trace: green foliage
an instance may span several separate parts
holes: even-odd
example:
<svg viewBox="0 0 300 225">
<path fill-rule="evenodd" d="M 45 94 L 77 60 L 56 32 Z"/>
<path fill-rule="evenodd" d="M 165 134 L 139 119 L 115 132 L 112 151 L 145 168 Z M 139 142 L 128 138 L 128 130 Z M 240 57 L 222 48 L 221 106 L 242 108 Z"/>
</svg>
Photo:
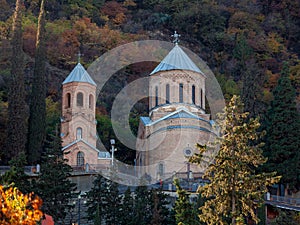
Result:
<svg viewBox="0 0 300 225">
<path fill-rule="evenodd" d="M 57 129 L 60 122 L 60 117 L 61 113 L 60 110 L 60 106 L 59 102 L 54 102 L 51 97 L 52 96 L 48 96 L 46 99 L 46 133 L 49 134 L 54 133 Z"/>
<path fill-rule="evenodd" d="M 296 104 L 295 99 L 296 95 L 295 90 L 291 83 L 289 76 L 289 69 L 287 64 L 284 64 L 284 67 L 282 71 L 281 77 L 278 81 L 278 84 L 273 91 L 274 98 L 268 111 L 265 124 L 267 133 L 265 142 L 264 153 L 268 160 L 264 168 L 265 171 L 276 170 L 280 176 L 282 174 L 282 183 L 289 186 L 291 190 L 295 189 L 300 183 L 300 155 L 299 151 L 300 143 L 299 135 L 300 129 L 300 115 L 296 108 Z"/>
<path fill-rule="evenodd" d="M 133 212 L 134 204 L 134 200 L 133 195 L 130 188 L 128 187 L 124 194 L 124 195 L 120 209 L 121 209 L 119 221 L 120 223 L 120 225 L 135 225 L 133 221 L 133 216 L 134 216 Z"/>
<path fill-rule="evenodd" d="M 34 164 L 40 161 L 41 153 L 44 146 L 44 142 L 46 134 L 46 105 L 45 101 L 46 95 L 46 77 L 45 62 L 46 58 L 45 33 L 45 19 L 44 4 L 44 0 L 42 0 L 40 8 L 36 46 L 35 58 L 34 75 L 32 86 L 31 95 L 30 109 L 28 130 L 28 142 L 27 151 L 28 163 Z"/>
<path fill-rule="evenodd" d="M 53 216 L 54 220 L 58 222 L 63 220 L 68 212 L 70 211 L 73 206 L 69 204 L 70 200 L 75 196 L 76 184 L 72 183 L 69 179 L 72 168 L 68 165 L 63 157 L 63 154 L 61 146 L 61 140 L 59 136 L 52 135 L 45 152 L 42 156 L 42 162 L 40 166 L 40 175 L 37 180 L 33 182 L 33 186 L 34 192 L 40 196 L 43 200 L 43 212 Z"/>
<path fill-rule="evenodd" d="M 271 185 L 279 181 L 279 177 L 275 177 L 273 173 L 257 173 L 257 167 L 265 163 L 266 159 L 262 156 L 261 145 L 256 143 L 261 135 L 257 130 L 260 126 L 258 119 L 248 118 L 248 113 L 243 113 L 243 106 L 239 97 L 233 96 L 231 100 L 225 109 L 224 113 L 218 116 L 217 124 L 223 137 L 218 138 L 215 143 L 210 143 L 211 147 L 215 148 L 219 147 L 219 151 L 215 158 L 214 163 L 209 166 L 205 173 L 205 178 L 211 181 L 210 183 L 201 188 L 202 196 L 209 198 L 200 209 L 203 212 L 199 216 L 202 221 L 208 224 L 245 224 L 245 218 L 251 218 L 257 223 L 259 219 L 254 211 L 263 203 L 263 196 L 267 191 L 267 186 Z M 200 152 L 192 157 L 191 161 L 195 163 L 201 162 L 203 153 L 207 150 L 208 146 L 199 146 Z"/>
<path fill-rule="evenodd" d="M 94 181 L 92 189 L 87 193 L 87 200 L 88 198 L 87 204 L 88 208 L 87 210 L 88 218 L 91 220 L 97 218 L 97 220 L 101 221 L 105 219 L 105 197 L 107 193 L 107 179 L 102 176 L 99 174 Z"/>
<path fill-rule="evenodd" d="M 299 211 L 298 213 L 294 211 L 290 210 L 279 210 L 278 208 L 278 211 L 279 215 L 273 220 L 268 224 L 273 225 L 280 225 L 284 224 L 293 225 L 299 225 L 300 219 Z"/>
<path fill-rule="evenodd" d="M 139 186 L 135 189 L 134 206 L 133 220 L 134 224 L 146 225 L 150 223 L 152 218 L 152 209 L 153 203 L 152 196 L 151 192 L 147 189 L 147 186 L 141 186 L 143 185 Z"/>
<path fill-rule="evenodd" d="M 12 158 L 17 156 L 21 153 L 26 151 L 25 146 L 26 148 L 27 121 L 27 116 L 25 99 L 26 95 L 25 93 L 24 72 L 24 54 L 23 50 L 22 27 L 22 0 L 17 0 L 14 14 L 11 44 L 12 48 L 11 65 L 11 76 L 9 80 L 8 105 L 8 123 L 7 132 L 8 136 L 6 145 L 6 149 L 9 153 Z"/>
<path fill-rule="evenodd" d="M 21 153 L 20 155 L 14 158 L 9 162 L 10 168 L 10 170 L 4 173 L 0 178 L 1 184 L 9 185 L 13 183 L 15 187 L 16 187 L 21 191 L 24 193 L 28 193 L 31 192 L 30 184 L 29 180 L 29 176 L 25 174 L 25 165 L 27 164 L 26 157 L 24 153 Z"/>
<path fill-rule="evenodd" d="M 107 182 L 107 193 L 104 200 L 106 204 L 105 207 L 105 220 L 107 225 L 113 225 L 118 223 L 120 215 L 121 209 L 121 197 L 118 189 L 119 187 L 118 183 L 117 183 L 110 180 L 108 181 Z"/>
<path fill-rule="evenodd" d="M 181 225 L 195 225 L 200 224 L 200 221 L 197 215 L 197 212 L 194 207 L 189 198 L 190 194 L 186 191 L 182 189 L 177 178 L 176 180 L 175 178 L 174 183 L 176 187 L 176 190 L 178 197 L 175 203 L 174 209 L 175 211 L 176 224 Z"/>
</svg>

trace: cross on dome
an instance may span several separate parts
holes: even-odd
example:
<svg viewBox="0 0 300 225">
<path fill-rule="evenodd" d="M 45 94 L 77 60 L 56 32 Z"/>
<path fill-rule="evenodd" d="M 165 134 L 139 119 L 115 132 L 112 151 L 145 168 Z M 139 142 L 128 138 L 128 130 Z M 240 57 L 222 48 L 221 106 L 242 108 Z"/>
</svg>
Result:
<svg viewBox="0 0 300 225">
<path fill-rule="evenodd" d="M 84 55 L 80 53 L 80 50 L 79 50 L 77 55 L 78 59 L 78 62 L 79 64 L 81 60 L 81 56 Z"/>
</svg>

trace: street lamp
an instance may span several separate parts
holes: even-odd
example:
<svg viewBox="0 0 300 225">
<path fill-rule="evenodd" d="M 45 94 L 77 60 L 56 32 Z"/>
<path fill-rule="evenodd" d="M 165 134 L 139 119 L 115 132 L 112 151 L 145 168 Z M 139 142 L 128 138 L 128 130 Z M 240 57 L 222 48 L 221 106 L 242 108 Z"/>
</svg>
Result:
<svg viewBox="0 0 300 225">
<path fill-rule="evenodd" d="M 75 225 L 80 225 L 81 223 L 81 218 L 82 202 L 80 201 L 84 200 L 83 203 L 83 204 L 87 204 L 86 203 L 85 199 L 84 201 L 85 197 L 86 196 L 82 196 L 81 194 L 79 194 L 76 201 L 73 202 L 73 204 L 75 208 L 74 209 L 74 213 L 76 210 L 76 202 L 78 206 L 77 211 L 77 223 L 72 223 L 72 225 L 74 224 Z"/>
<path fill-rule="evenodd" d="M 111 145 L 112 159 L 111 164 L 113 167 L 114 163 L 114 152 L 117 151 L 117 148 L 115 148 L 115 139 L 111 139 L 110 141 Z"/>
</svg>

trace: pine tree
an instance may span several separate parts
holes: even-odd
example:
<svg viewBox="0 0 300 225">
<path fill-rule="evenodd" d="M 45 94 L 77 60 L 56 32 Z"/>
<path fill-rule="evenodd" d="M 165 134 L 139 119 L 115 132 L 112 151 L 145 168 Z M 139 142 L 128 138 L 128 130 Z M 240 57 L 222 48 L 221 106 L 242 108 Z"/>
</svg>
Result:
<svg viewBox="0 0 300 225">
<path fill-rule="evenodd" d="M 200 221 L 195 211 L 192 203 L 191 203 L 189 198 L 190 194 L 181 187 L 178 179 L 174 179 L 174 183 L 176 187 L 176 191 L 178 196 L 178 199 L 176 200 L 174 209 L 176 214 L 175 213 L 176 224 L 185 225 L 195 225 L 200 224 Z"/>
<path fill-rule="evenodd" d="M 253 60 L 250 60 L 246 62 L 246 67 L 244 71 L 242 73 L 243 77 L 242 78 L 243 84 L 241 94 L 241 98 L 244 104 L 244 110 L 248 112 L 249 112 L 249 117 L 255 117 L 260 116 L 263 112 L 267 111 L 265 109 L 265 105 L 262 101 L 263 96 L 263 92 L 262 87 L 264 80 L 263 74 L 261 69 L 259 68 L 258 63 Z"/>
<path fill-rule="evenodd" d="M 219 151 L 215 158 L 214 163 L 208 166 L 204 176 L 211 182 L 200 189 L 203 197 L 209 198 L 200 209 L 203 212 L 199 216 L 202 221 L 208 224 L 245 224 L 245 218 L 249 217 L 258 223 L 258 218 L 254 211 L 263 203 L 263 196 L 267 191 L 267 186 L 279 181 L 279 177 L 275 177 L 273 173 L 265 174 L 256 172 L 257 167 L 265 163 L 266 159 L 262 156 L 261 145 L 255 144 L 261 135 L 257 131 L 260 125 L 259 119 L 248 118 L 248 113 L 243 113 L 243 106 L 239 97 L 233 96 L 225 110 L 224 114 L 219 115 L 217 123 L 221 131 L 222 137 L 217 139 L 216 143 L 211 143 L 212 147 L 219 147 Z M 207 150 L 207 146 L 202 146 L 199 153 L 192 157 L 191 161 L 197 163 L 201 162 L 203 153 Z"/>
<path fill-rule="evenodd" d="M 131 191 L 130 187 L 128 187 L 124 194 L 124 196 L 122 200 L 121 210 L 120 215 L 120 220 L 119 218 L 120 225 L 135 225 L 133 221 L 133 217 L 134 201 Z"/>
<path fill-rule="evenodd" d="M 155 213 L 157 213 L 159 218 L 160 218 L 161 224 L 166 225 L 173 225 L 175 222 L 175 218 L 168 207 L 168 206 L 170 203 L 168 200 L 168 195 L 163 192 L 161 188 L 159 189 L 153 189 L 151 190 L 152 194 L 152 222 L 154 217 L 155 219 Z M 157 206 L 154 205 L 158 204 L 157 205 Z M 153 220 L 156 221 L 156 219 Z M 154 208 L 157 207 L 156 209 Z"/>
<path fill-rule="evenodd" d="M 154 202 L 152 214 L 152 219 L 150 225 L 158 225 L 163 224 L 163 219 L 161 215 L 161 209 L 158 208 L 159 203 L 159 199 L 157 194 L 154 190 L 153 195 L 153 200 Z"/>
<path fill-rule="evenodd" d="M 94 221 L 94 225 L 101 225 L 101 221 L 100 212 L 99 203 L 96 208 L 96 211 Z"/>
<path fill-rule="evenodd" d="M 148 225 L 151 221 L 152 217 L 152 210 L 153 202 L 151 193 L 152 192 L 147 189 L 147 186 L 142 185 L 144 183 L 142 182 L 141 181 L 141 185 L 136 188 L 135 192 L 134 203 L 134 209 L 133 218 L 134 224 L 144 225 Z"/>
<path fill-rule="evenodd" d="M 46 104 L 45 100 L 46 96 L 45 77 L 46 76 L 45 67 L 46 52 L 45 43 L 45 21 L 44 0 L 41 1 L 39 18 L 38 19 L 38 26 L 36 46 L 35 59 L 34 71 L 32 87 L 30 98 L 30 112 L 29 121 L 28 144 L 28 152 L 27 156 L 28 158 L 28 162 L 32 164 L 39 162 L 42 150 L 44 144 L 46 124 Z"/>
<path fill-rule="evenodd" d="M 22 9 L 23 1 L 17 0 L 16 2 L 16 6 L 13 18 L 12 38 L 11 43 L 12 48 L 11 67 L 11 76 L 9 81 L 8 108 L 8 121 L 7 134 L 8 134 L 6 150 L 10 153 L 10 158 L 17 157 L 19 153 L 25 152 L 26 148 L 27 128 L 26 122 L 27 118 L 27 113 L 25 99 L 24 74 L 24 55 L 23 51 L 22 30 Z"/>
<path fill-rule="evenodd" d="M 0 178 L 0 183 L 8 185 L 12 184 L 19 189 L 22 193 L 27 193 L 31 192 L 29 177 L 30 176 L 26 175 L 24 169 L 27 162 L 26 157 L 24 153 L 20 153 L 19 156 L 13 159 L 9 162 L 10 168 L 10 170 L 4 173 Z"/>
<path fill-rule="evenodd" d="M 118 224 L 119 216 L 120 218 L 121 206 L 121 197 L 118 188 L 118 184 L 115 182 L 111 180 L 107 180 L 107 193 L 104 198 L 105 205 L 104 210 L 105 208 L 105 220 L 107 225 L 114 225 Z"/>
<path fill-rule="evenodd" d="M 276 170 L 282 177 L 281 182 L 292 190 L 300 186 L 300 141 L 299 135 L 300 131 L 300 115 L 297 110 L 295 101 L 296 95 L 295 90 L 291 84 L 289 76 L 289 69 L 287 64 L 284 64 L 280 79 L 279 78 L 278 83 L 273 92 L 274 99 L 271 103 L 270 109 L 268 111 L 265 124 L 267 133 L 265 141 L 264 154 L 268 159 L 267 163 L 264 167 L 264 171 L 271 171 Z"/>
<path fill-rule="evenodd" d="M 63 153 L 61 149 L 61 141 L 60 137 L 53 135 L 50 143 L 49 141 L 49 147 L 47 147 L 45 152 L 42 157 L 41 172 L 39 178 L 34 185 L 35 193 L 39 195 L 43 200 L 43 212 L 48 214 L 52 216 L 56 222 L 62 221 L 73 206 L 69 204 L 71 199 L 76 195 L 76 184 L 72 183 L 69 179 L 72 168 L 68 165 L 63 157 Z"/>
<path fill-rule="evenodd" d="M 87 194 L 87 205 L 88 207 L 87 212 L 88 216 L 87 214 L 89 220 L 93 220 L 97 217 L 97 220 L 103 221 L 105 218 L 105 195 L 107 195 L 107 179 L 105 178 L 100 174 L 99 173 L 93 183 L 93 187 L 91 189 Z"/>
</svg>

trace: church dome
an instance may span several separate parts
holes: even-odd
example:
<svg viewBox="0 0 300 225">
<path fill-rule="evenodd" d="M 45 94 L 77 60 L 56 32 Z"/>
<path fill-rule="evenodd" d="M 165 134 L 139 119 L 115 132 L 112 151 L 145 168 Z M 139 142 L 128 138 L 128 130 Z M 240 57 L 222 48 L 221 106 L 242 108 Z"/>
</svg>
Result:
<svg viewBox="0 0 300 225">
<path fill-rule="evenodd" d="M 93 79 L 90 76 L 83 66 L 79 63 L 78 63 L 74 69 L 71 72 L 65 80 L 64 80 L 62 84 L 64 85 L 65 84 L 73 82 L 83 82 L 91 84 L 95 86 L 97 86 Z"/>
<path fill-rule="evenodd" d="M 163 71 L 176 70 L 188 70 L 193 71 L 199 73 L 203 75 L 203 73 L 188 56 L 179 46 L 176 42 L 175 46 L 161 62 L 150 74 L 151 75 L 155 74 L 155 73 Z"/>
</svg>

